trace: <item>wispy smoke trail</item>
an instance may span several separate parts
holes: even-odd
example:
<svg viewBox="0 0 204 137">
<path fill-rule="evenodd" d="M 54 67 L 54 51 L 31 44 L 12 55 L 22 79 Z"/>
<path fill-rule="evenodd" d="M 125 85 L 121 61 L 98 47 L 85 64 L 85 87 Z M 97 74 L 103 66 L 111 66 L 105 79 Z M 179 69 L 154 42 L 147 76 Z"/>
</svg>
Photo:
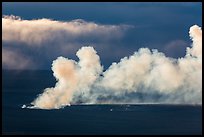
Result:
<svg viewBox="0 0 204 137">
<path fill-rule="evenodd" d="M 186 50 L 186 56 L 182 58 L 176 59 L 166 57 L 163 53 L 159 52 L 155 49 L 151 51 L 147 48 L 142 48 L 129 57 L 122 58 L 119 63 L 114 63 L 103 73 L 103 68 L 100 63 L 100 59 L 95 50 L 91 47 L 83 47 L 77 51 L 77 55 L 79 59 L 79 62 L 63 57 L 59 57 L 55 60 L 53 62 L 52 66 L 53 74 L 58 81 L 54 87 L 45 89 L 44 92 L 31 103 L 35 108 L 48 109 L 60 108 L 70 104 L 83 103 L 158 103 L 171 103 L 194 104 L 202 104 L 202 32 L 201 28 L 195 25 L 190 28 L 189 34 L 193 42 L 191 49 L 189 46 Z"/>
</svg>

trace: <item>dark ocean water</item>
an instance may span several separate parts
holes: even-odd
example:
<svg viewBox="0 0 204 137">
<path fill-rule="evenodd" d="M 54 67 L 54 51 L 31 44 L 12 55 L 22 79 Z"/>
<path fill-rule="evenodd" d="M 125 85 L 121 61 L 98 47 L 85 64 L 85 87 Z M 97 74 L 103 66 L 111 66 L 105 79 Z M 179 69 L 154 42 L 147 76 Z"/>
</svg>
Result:
<svg viewBox="0 0 204 137">
<path fill-rule="evenodd" d="M 202 134 L 202 106 L 184 105 L 108 105 L 74 105 L 57 110 L 46 110 L 21 108 L 22 105 L 30 103 L 45 88 L 54 86 L 55 80 L 51 71 L 26 71 L 22 72 L 12 71 L 3 71 L 2 74 L 3 86 L 2 91 L 2 130 L 3 134 L 73 134 L 71 135 L 80 134 L 115 134 L 119 135 L 124 134 L 157 134 L 155 135 L 164 134 L 172 135 L 181 134 L 189 135 L 192 134 Z"/>
</svg>

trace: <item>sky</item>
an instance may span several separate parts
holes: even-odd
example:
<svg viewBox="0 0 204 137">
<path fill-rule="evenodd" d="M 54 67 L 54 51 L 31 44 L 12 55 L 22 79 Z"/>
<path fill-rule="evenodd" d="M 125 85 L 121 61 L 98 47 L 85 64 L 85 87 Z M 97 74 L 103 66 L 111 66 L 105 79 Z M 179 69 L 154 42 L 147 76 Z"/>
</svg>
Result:
<svg viewBox="0 0 204 137">
<path fill-rule="evenodd" d="M 60 56 L 75 60 L 79 60 L 76 55 L 76 53 L 82 46 L 93 46 L 100 58 L 101 62 L 106 70 L 113 62 L 119 62 L 121 58 L 132 55 L 136 51 L 141 48 L 157 49 L 158 51 L 162 52 L 168 57 L 178 58 L 186 55 L 186 47 L 188 47 L 192 44 L 188 34 L 189 32 L 189 28 L 195 24 L 202 27 L 202 2 L 176 2 L 178 3 L 158 2 L 104 2 L 50 2 L 17 2 L 2 2 L 2 9 L 2 65 L 3 69 L 24 69 L 51 70 L 52 62 Z"/>
</svg>

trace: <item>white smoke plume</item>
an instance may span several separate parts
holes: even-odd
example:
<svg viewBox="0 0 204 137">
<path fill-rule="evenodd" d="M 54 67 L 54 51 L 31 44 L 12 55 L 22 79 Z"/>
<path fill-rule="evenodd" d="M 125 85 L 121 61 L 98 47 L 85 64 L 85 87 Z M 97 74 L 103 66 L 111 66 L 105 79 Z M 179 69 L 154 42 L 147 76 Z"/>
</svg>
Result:
<svg viewBox="0 0 204 137">
<path fill-rule="evenodd" d="M 72 100 L 72 97 L 75 91 L 83 89 L 83 91 L 89 92 L 88 91 L 90 90 L 90 86 L 94 84 L 95 81 L 99 76 L 102 71 L 102 68 L 100 64 L 99 56 L 97 55 L 95 50 L 91 47 L 82 47 L 76 54 L 80 60 L 81 61 L 77 62 L 73 60 L 61 57 L 59 57 L 54 62 L 53 60 L 52 68 L 54 75 L 58 82 L 57 82 L 55 87 L 53 88 L 49 88 L 45 89 L 44 93 L 37 98 L 33 103 L 36 107 L 47 109 L 63 107 L 64 106 L 69 105 Z"/>
<path fill-rule="evenodd" d="M 91 47 L 83 47 L 77 51 L 77 55 L 79 59 L 79 62 L 66 58 L 60 57 L 53 61 L 52 67 L 53 73 L 58 82 L 56 84 L 54 88 L 48 88 L 31 103 L 35 108 L 48 109 L 57 109 L 71 104 L 84 103 L 92 104 L 105 103 L 148 103 L 193 104 L 202 104 L 202 32 L 201 28 L 195 25 L 190 28 L 189 34 L 193 42 L 191 47 L 187 48 L 185 57 L 177 59 L 167 57 L 162 53 L 156 50 L 151 50 L 147 48 L 141 48 L 131 56 L 122 58 L 119 63 L 114 63 L 103 73 L 103 68 L 100 63 L 100 59 L 95 50 Z"/>
</svg>

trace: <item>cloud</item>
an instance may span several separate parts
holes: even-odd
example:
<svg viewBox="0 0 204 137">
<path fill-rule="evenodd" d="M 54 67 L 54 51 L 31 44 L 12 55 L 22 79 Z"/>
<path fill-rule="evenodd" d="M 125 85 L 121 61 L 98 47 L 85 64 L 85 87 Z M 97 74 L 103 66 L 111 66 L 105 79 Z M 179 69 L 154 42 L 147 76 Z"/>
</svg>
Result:
<svg viewBox="0 0 204 137">
<path fill-rule="evenodd" d="M 181 40 L 174 40 L 168 43 L 164 46 L 164 53 L 168 56 L 172 57 L 177 58 L 180 56 L 184 56 L 186 54 L 185 51 L 189 44 L 185 41 Z"/>
<path fill-rule="evenodd" d="M 15 54 L 23 54 L 19 55 L 19 62 L 24 62 L 23 58 L 20 57 L 22 55 L 29 60 L 37 61 L 38 62 L 35 68 L 40 69 L 48 69 L 52 60 L 59 56 L 66 56 L 68 53 L 71 57 L 75 57 L 74 53 L 80 48 L 85 45 L 98 45 L 98 49 L 102 49 L 100 47 L 102 44 L 107 46 L 116 41 L 121 39 L 125 32 L 134 26 L 128 25 L 105 25 L 87 21 L 80 19 L 73 20 L 69 21 L 58 21 L 44 18 L 40 19 L 26 20 L 18 16 L 10 15 L 2 15 L 2 41 L 3 45 L 2 48 Z M 8 58 L 3 65 L 3 69 L 19 69 L 17 68 L 26 69 L 32 69 L 31 65 L 25 65 L 21 68 L 21 64 L 16 63 L 12 63 Z M 10 63 L 14 65 L 5 65 Z M 5 56 L 6 52 L 2 55 Z"/>
<path fill-rule="evenodd" d="M 80 60 L 77 62 L 71 59 L 60 57 L 53 61 L 52 68 L 54 77 L 58 80 L 55 87 L 45 89 L 45 91 L 31 103 L 34 106 L 28 106 L 29 108 L 56 109 L 79 102 L 84 103 L 161 103 L 202 104 L 202 31 L 200 27 L 195 25 L 190 28 L 189 34 L 193 42 L 192 47 L 187 47 L 186 53 L 185 57 L 177 59 L 166 57 L 164 53 L 159 52 L 155 49 L 151 50 L 147 48 L 141 48 L 131 56 L 122 58 L 118 63 L 113 63 L 104 73 L 103 68 L 100 62 L 100 59 L 93 47 L 83 47 L 77 51 L 76 55 Z"/>
<path fill-rule="evenodd" d="M 34 65 L 32 60 L 28 58 L 24 57 L 26 56 L 18 52 L 10 50 L 3 48 L 2 49 L 2 67 L 3 65 L 5 69 L 24 69 L 29 67 L 30 68 L 34 68 Z"/>
<path fill-rule="evenodd" d="M 92 22 L 88 22 L 84 20 L 80 19 L 73 20 L 71 21 L 57 21 L 49 19 L 44 18 L 40 19 L 26 20 L 22 19 L 18 16 L 10 15 L 11 16 L 5 15 L 2 18 L 2 40 L 5 42 L 18 42 L 25 43 L 31 46 L 43 46 L 44 43 L 52 41 L 60 41 L 57 43 L 63 42 L 72 41 L 89 38 L 96 39 L 94 38 L 99 38 L 103 37 L 103 40 L 108 40 L 114 38 L 119 38 L 122 36 L 123 32 L 129 28 L 133 27 L 134 26 L 126 25 L 103 25 Z"/>
</svg>

